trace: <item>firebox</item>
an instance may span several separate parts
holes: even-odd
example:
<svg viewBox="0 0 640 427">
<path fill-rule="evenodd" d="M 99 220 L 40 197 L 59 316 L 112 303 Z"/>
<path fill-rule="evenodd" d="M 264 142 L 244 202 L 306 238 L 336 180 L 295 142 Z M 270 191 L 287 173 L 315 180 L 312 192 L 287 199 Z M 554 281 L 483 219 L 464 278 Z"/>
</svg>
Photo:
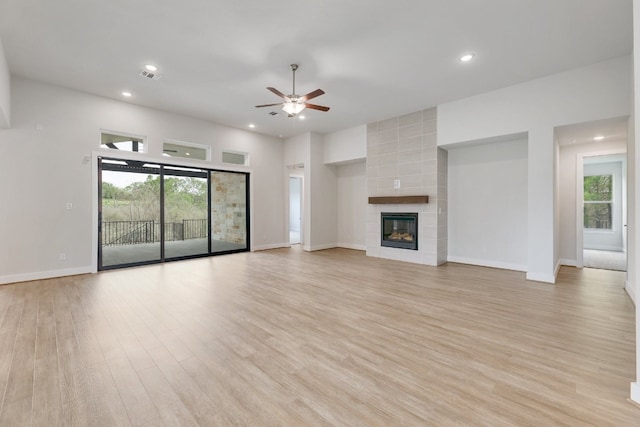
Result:
<svg viewBox="0 0 640 427">
<path fill-rule="evenodd" d="M 381 215 L 381 246 L 415 250 L 418 250 L 418 213 L 387 213 L 383 212 Z"/>
</svg>

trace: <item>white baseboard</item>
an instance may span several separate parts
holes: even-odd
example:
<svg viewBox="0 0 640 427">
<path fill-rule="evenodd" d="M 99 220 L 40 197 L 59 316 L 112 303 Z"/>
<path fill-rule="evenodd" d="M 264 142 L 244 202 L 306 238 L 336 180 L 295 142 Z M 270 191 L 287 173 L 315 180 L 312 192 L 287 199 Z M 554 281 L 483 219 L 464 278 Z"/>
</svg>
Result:
<svg viewBox="0 0 640 427">
<path fill-rule="evenodd" d="M 75 268 L 67 269 L 46 271 L 12 275 L 0 276 L 0 284 L 7 284 L 12 283 L 47 279 L 68 276 L 83 274 L 89 274 L 93 272 L 90 266 Z"/>
<path fill-rule="evenodd" d="M 497 261 L 478 259 L 469 258 L 465 257 L 452 256 L 448 256 L 447 259 L 448 262 L 452 262 L 466 264 L 495 268 L 502 269 L 526 272 L 528 266 L 524 265 L 514 264 Z"/>
<path fill-rule="evenodd" d="M 636 290 L 634 286 L 630 281 L 626 280 L 625 283 L 625 290 L 631 299 L 635 306 L 636 304 L 637 306 L 636 295 Z"/>
<path fill-rule="evenodd" d="M 366 245 L 359 245 L 342 243 L 338 243 L 337 246 L 337 247 L 349 249 L 364 251 L 366 251 Z"/>
<path fill-rule="evenodd" d="M 630 397 L 632 401 L 636 402 L 636 403 L 640 404 L 640 382 L 633 382 L 635 383 L 631 383 L 630 389 L 631 389 Z"/>
<path fill-rule="evenodd" d="M 308 251 L 316 251 L 334 248 L 337 247 L 337 244 L 327 244 L 323 245 L 317 245 L 309 247 Z"/>
<path fill-rule="evenodd" d="M 260 251 L 273 249 L 286 248 L 290 247 L 291 245 L 287 243 L 279 243 L 277 244 L 261 245 L 257 245 L 252 247 L 252 251 Z"/>
<path fill-rule="evenodd" d="M 555 284 L 555 276 L 553 275 L 549 275 L 541 273 L 533 273 L 527 272 L 526 277 L 527 280 L 541 282 L 553 284 Z"/>
<path fill-rule="evenodd" d="M 561 259 L 559 260 L 559 264 L 563 266 L 567 266 L 576 267 L 577 265 L 577 260 Z"/>
<path fill-rule="evenodd" d="M 608 251 L 619 252 L 623 252 L 623 247 L 618 246 L 598 245 L 592 245 L 588 247 L 584 245 L 584 249 L 589 250 L 597 250 Z"/>
</svg>

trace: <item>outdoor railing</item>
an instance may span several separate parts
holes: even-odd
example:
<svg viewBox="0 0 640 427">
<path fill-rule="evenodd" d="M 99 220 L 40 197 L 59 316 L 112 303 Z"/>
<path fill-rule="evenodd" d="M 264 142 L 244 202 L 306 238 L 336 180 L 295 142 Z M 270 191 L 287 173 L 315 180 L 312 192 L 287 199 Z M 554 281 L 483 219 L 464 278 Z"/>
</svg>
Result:
<svg viewBox="0 0 640 427">
<path fill-rule="evenodd" d="M 141 220 L 139 221 L 108 221 L 102 222 L 102 242 L 103 246 L 127 245 L 160 242 L 160 223 L 152 220 Z M 165 223 L 164 230 L 165 241 L 174 241 L 208 237 L 208 230 L 207 219 L 186 219 L 181 222 L 175 222 Z"/>
</svg>

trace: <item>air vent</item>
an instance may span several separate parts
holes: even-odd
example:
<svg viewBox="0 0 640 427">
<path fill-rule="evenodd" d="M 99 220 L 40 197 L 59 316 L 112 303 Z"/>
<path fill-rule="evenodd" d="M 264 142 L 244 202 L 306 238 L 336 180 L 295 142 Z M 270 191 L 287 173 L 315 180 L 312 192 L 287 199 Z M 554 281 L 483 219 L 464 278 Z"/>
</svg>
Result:
<svg viewBox="0 0 640 427">
<path fill-rule="evenodd" d="M 274 111 L 272 111 L 268 113 L 269 115 L 273 116 L 278 115 L 278 112 Z"/>
<path fill-rule="evenodd" d="M 157 80 L 161 78 L 161 77 L 158 73 L 152 72 L 145 70 L 141 70 L 139 74 L 139 76 L 145 77 L 153 80 Z"/>
</svg>

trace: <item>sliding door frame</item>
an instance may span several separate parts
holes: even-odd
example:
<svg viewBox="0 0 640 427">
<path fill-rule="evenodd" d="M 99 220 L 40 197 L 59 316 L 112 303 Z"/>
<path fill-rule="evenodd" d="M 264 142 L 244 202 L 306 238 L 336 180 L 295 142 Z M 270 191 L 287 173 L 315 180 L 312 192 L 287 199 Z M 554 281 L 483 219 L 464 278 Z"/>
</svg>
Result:
<svg viewBox="0 0 640 427">
<path fill-rule="evenodd" d="M 251 172 L 247 171 L 230 170 L 209 168 L 202 165 L 167 163 L 154 160 L 145 160 L 138 158 L 134 159 L 127 156 L 114 156 L 103 153 L 94 153 L 97 174 L 93 175 L 96 179 L 97 210 L 97 236 L 96 271 L 107 270 L 190 259 L 250 251 L 251 247 L 250 182 Z M 104 164 L 102 160 L 111 160 L 133 164 L 142 167 L 147 164 L 159 166 L 160 190 L 159 200 L 160 238 L 160 259 L 154 260 L 103 266 L 103 222 L 102 189 Z M 165 168 L 174 168 L 199 169 L 206 177 L 207 189 L 206 193 L 207 201 L 207 253 L 167 258 L 165 247 L 165 179 L 167 175 L 202 177 L 197 174 L 186 171 L 180 173 L 176 172 L 166 173 Z M 245 179 L 245 241 L 244 248 L 227 250 L 215 252 L 212 251 L 212 229 L 214 219 L 212 213 L 212 197 L 213 193 L 211 175 L 216 172 L 244 175 Z M 120 169 L 128 169 L 128 165 Z M 135 169 L 135 165 L 130 168 Z"/>
</svg>

